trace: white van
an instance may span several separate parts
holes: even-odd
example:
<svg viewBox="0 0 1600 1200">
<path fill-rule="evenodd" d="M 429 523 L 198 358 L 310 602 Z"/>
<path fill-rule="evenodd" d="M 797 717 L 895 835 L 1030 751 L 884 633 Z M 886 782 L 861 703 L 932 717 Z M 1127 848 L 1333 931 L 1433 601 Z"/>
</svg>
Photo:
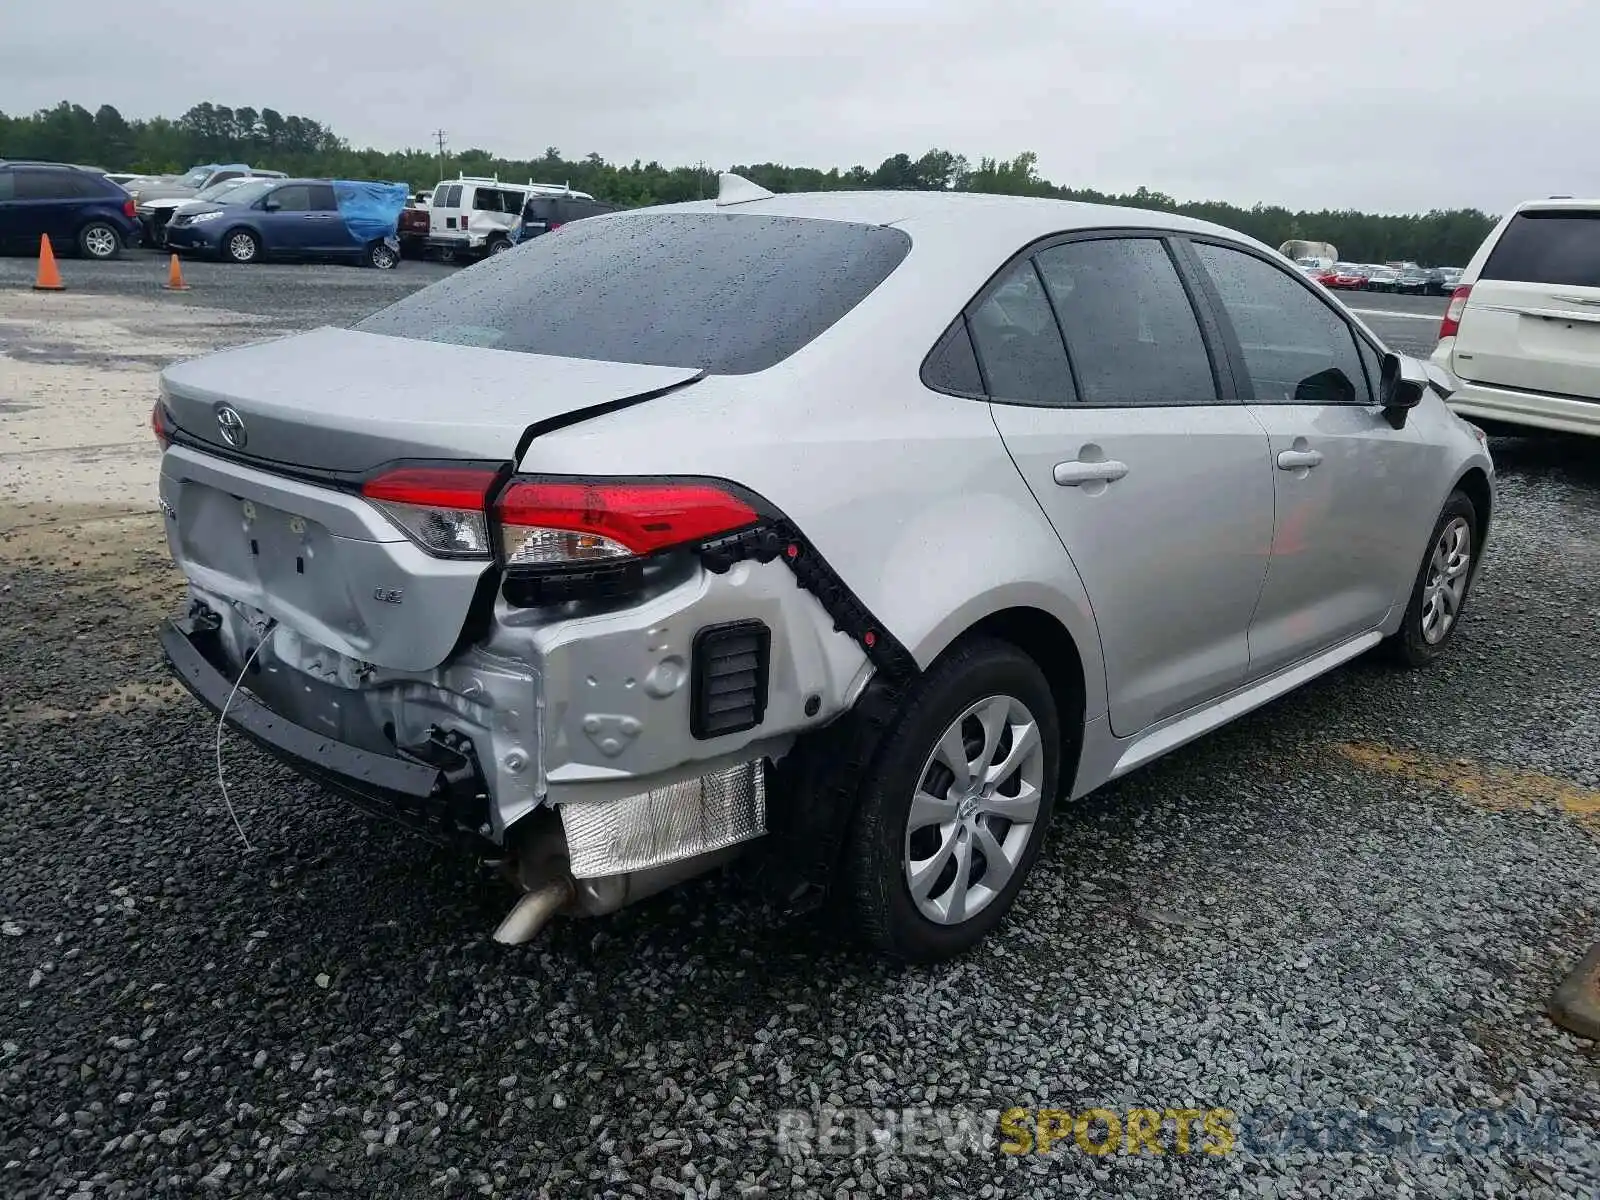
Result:
<svg viewBox="0 0 1600 1200">
<path fill-rule="evenodd" d="M 428 246 L 448 258 L 452 256 L 473 257 L 498 253 L 512 246 L 512 233 L 530 194 L 566 195 L 592 200 L 587 193 L 573 191 L 565 186 L 528 182 L 524 184 L 501 182 L 496 178 L 463 176 L 453 180 L 440 181 L 432 191 Z"/>
<path fill-rule="evenodd" d="M 1448 402 L 1457 413 L 1484 424 L 1497 422 L 1600 436 L 1600 200 L 1553 199 L 1524 203 L 1502 220 L 1474 255 L 1453 290 L 1432 358 L 1462 381 Z"/>
</svg>

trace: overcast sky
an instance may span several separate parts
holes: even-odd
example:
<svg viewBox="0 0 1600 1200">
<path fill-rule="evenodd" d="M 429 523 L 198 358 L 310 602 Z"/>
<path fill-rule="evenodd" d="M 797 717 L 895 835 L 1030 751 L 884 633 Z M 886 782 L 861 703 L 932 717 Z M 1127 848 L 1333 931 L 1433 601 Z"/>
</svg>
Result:
<svg viewBox="0 0 1600 1200">
<path fill-rule="evenodd" d="M 599 0 L 595 3 L 458 4 L 440 0 L 269 0 L 268 4 L 198 3 L 169 10 L 117 0 L 46 4 L 0 0 L 0 111 L 16 114 L 69 99 L 91 108 L 111 102 L 127 116 L 176 115 L 199 100 L 316 117 L 357 145 L 422 146 L 443 126 L 451 144 L 528 158 L 555 144 L 570 158 L 594 151 L 613 161 L 876 165 L 888 155 L 938 146 L 976 157 L 1036 150 L 1041 173 L 1054 182 L 1118 191 L 1145 185 L 1181 198 L 1394 211 L 1475 205 L 1496 212 L 1518 200 L 1555 193 L 1600 194 L 1599 5 L 1591 0 L 944 0 Z"/>
</svg>

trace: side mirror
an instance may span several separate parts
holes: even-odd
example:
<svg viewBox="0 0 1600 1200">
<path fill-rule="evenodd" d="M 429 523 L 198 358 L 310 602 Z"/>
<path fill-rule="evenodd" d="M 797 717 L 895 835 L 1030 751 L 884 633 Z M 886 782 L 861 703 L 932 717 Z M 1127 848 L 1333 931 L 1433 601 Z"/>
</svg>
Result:
<svg viewBox="0 0 1600 1200">
<path fill-rule="evenodd" d="M 1379 401 L 1387 421 L 1396 429 L 1402 429 L 1406 423 L 1408 411 L 1420 404 L 1426 387 L 1426 378 L 1418 371 L 1407 371 L 1405 360 L 1391 352 L 1384 355 L 1380 372 Z"/>
<path fill-rule="evenodd" d="M 262 208 L 266 211 L 270 212 L 277 211 L 281 208 L 281 202 L 275 199 L 268 197 L 262 201 Z"/>
</svg>

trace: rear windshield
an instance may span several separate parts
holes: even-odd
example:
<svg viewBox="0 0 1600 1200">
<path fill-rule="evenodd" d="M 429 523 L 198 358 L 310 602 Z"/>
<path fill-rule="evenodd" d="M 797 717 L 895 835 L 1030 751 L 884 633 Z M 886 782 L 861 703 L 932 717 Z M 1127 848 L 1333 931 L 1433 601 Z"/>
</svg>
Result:
<svg viewBox="0 0 1600 1200">
<path fill-rule="evenodd" d="M 904 260 L 912 241 L 898 229 L 837 221 L 749 214 L 657 212 L 579 222 L 487 260 L 400 300 L 356 325 L 358 331 L 567 357 L 705 369 L 712 374 L 744 374 L 764 370 L 799 350 L 850 311 Z"/>
<path fill-rule="evenodd" d="M 1565 286 L 1600 287 L 1600 212 L 1570 211 L 1528 211 L 1515 215 L 1496 244 L 1479 278 Z"/>
</svg>

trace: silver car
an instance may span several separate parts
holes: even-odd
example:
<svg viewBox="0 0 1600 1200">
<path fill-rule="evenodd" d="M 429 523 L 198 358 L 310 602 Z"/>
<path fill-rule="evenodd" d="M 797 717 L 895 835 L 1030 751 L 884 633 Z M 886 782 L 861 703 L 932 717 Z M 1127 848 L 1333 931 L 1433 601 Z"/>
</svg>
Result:
<svg viewBox="0 0 1600 1200">
<path fill-rule="evenodd" d="M 495 936 L 522 942 L 557 914 L 600 914 L 747 852 L 756 877 L 797 907 L 836 893 L 867 942 L 896 956 L 929 961 L 964 951 L 1003 920 L 1039 852 L 1052 810 L 1380 645 L 1414 668 L 1443 653 L 1457 630 L 1494 509 L 1493 468 L 1481 434 L 1445 407 L 1448 374 L 1392 354 L 1335 299 L 1266 247 L 1218 226 L 1164 214 L 1035 199 L 909 192 L 776 195 L 728 176 L 719 199 L 587 219 L 423 289 L 357 324 L 229 350 L 166 369 L 153 422 L 164 445 L 159 491 L 172 552 L 190 582 L 187 604 L 160 632 L 173 669 L 214 714 L 335 792 L 508 864 L 523 891 Z"/>
</svg>

